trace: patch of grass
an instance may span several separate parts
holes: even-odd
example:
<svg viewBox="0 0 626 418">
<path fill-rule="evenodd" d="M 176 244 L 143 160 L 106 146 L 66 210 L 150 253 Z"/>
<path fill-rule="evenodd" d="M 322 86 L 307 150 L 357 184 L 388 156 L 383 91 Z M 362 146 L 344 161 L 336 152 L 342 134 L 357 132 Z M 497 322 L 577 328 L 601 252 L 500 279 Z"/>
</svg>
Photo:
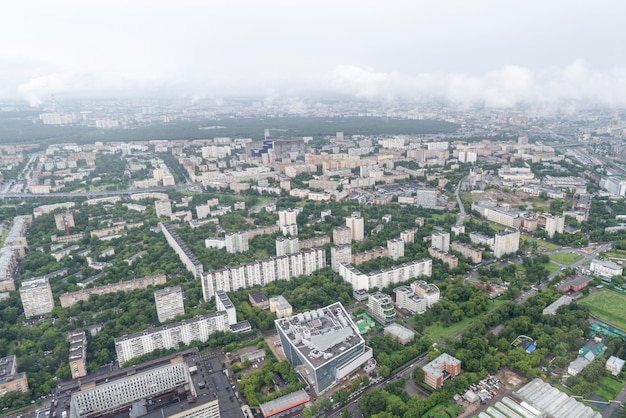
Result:
<svg viewBox="0 0 626 418">
<path fill-rule="evenodd" d="M 553 263 L 547 263 L 542 265 L 549 271 L 550 275 L 551 274 L 559 270 L 560 268 L 561 267 Z"/>
<path fill-rule="evenodd" d="M 543 248 L 549 250 L 555 250 L 561 248 L 558 245 L 548 242 L 535 238 L 524 235 L 522 235 L 521 238 L 522 240 L 536 243 L 538 247 Z"/>
<path fill-rule="evenodd" d="M 436 324 L 425 328 L 424 333 L 434 341 L 436 341 L 443 337 L 454 337 L 475 320 L 480 320 L 481 315 L 473 317 L 466 317 L 457 323 L 451 324 L 448 328 L 440 324 Z M 491 311 L 507 301 L 501 298 L 500 298 L 491 301 L 489 311 Z"/>
<path fill-rule="evenodd" d="M 613 400 L 622 389 L 626 383 L 612 376 L 607 375 L 602 377 L 592 392 L 599 397 L 605 400 Z"/>
<path fill-rule="evenodd" d="M 622 330 L 626 330 L 626 311 L 623 306 L 626 306 L 626 296 L 615 292 L 604 290 L 591 295 L 578 302 L 584 306 L 588 306 L 592 314 L 606 322 Z"/>
<path fill-rule="evenodd" d="M 577 254 L 573 253 L 554 253 L 549 255 L 550 260 L 563 265 L 568 266 L 582 259 L 583 257 Z"/>
</svg>

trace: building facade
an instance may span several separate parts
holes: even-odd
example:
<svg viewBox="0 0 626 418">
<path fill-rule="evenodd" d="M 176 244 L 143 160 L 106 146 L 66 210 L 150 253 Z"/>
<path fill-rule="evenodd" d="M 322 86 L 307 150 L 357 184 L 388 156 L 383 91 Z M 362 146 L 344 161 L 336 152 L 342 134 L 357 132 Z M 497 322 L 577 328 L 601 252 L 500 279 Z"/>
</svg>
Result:
<svg viewBox="0 0 626 418">
<path fill-rule="evenodd" d="M 392 322 L 396 319 L 396 315 L 391 297 L 387 295 L 380 292 L 375 292 L 377 293 L 370 294 L 368 298 L 368 311 L 375 319 L 384 324 Z"/>
<path fill-rule="evenodd" d="M 118 362 L 122 364 L 134 358 L 151 352 L 157 349 L 163 349 L 178 348 L 180 343 L 187 345 L 192 341 L 196 341 L 206 342 L 213 333 L 220 331 L 229 331 L 228 316 L 226 312 L 222 311 L 202 316 L 198 316 L 191 319 L 151 329 L 134 334 L 123 336 L 115 339 L 115 346 Z"/>
<path fill-rule="evenodd" d="M 343 379 L 361 367 L 372 358 L 372 350 L 365 346 L 365 342 L 359 333 L 358 329 L 341 303 L 338 302 L 314 311 L 302 313 L 286 318 L 275 320 L 277 330 L 283 350 L 287 359 L 294 367 L 310 384 L 317 394 L 323 393 Z"/>
<path fill-rule="evenodd" d="M 68 362 L 71 370 L 72 379 L 76 379 L 87 375 L 86 358 L 86 348 L 87 342 L 85 332 L 75 332 L 69 334 L 68 338 L 70 343 Z"/>
<path fill-rule="evenodd" d="M 353 212 L 350 216 L 345 218 L 346 220 L 346 226 L 350 229 L 350 233 L 351 241 L 362 241 L 364 238 L 364 220 L 359 212 Z"/>
<path fill-rule="evenodd" d="M 505 255 L 517 252 L 519 248 L 520 235 L 519 230 L 512 228 L 507 228 L 504 232 L 495 234 L 493 249 L 495 258 L 500 258 Z"/>
<path fill-rule="evenodd" d="M 243 264 L 218 270 L 212 270 L 203 274 L 201 278 L 204 298 L 208 302 L 218 289 L 227 292 L 254 287 L 256 285 L 264 286 L 276 280 L 288 280 L 301 275 L 308 275 L 326 267 L 326 260 L 325 249 L 318 248 L 291 254 Z"/>
<path fill-rule="evenodd" d="M 54 301 L 50 285 L 47 279 L 43 278 L 37 278 L 23 281 L 20 290 L 20 296 L 26 318 L 42 315 L 51 312 L 54 307 Z"/>
<path fill-rule="evenodd" d="M 423 367 L 424 377 L 424 383 L 436 389 L 442 386 L 444 381 L 449 378 L 452 378 L 460 374 L 461 368 L 461 361 L 446 353 L 444 353 Z"/>
<path fill-rule="evenodd" d="M 183 289 L 179 286 L 162 289 L 154 292 L 154 296 L 157 313 L 159 321 L 162 323 L 175 318 L 178 315 L 184 315 L 185 312 L 183 298 Z"/>
<path fill-rule="evenodd" d="M 246 252 L 249 250 L 248 237 L 247 233 L 244 231 L 225 235 L 225 246 L 228 253 L 233 253 Z"/>
</svg>

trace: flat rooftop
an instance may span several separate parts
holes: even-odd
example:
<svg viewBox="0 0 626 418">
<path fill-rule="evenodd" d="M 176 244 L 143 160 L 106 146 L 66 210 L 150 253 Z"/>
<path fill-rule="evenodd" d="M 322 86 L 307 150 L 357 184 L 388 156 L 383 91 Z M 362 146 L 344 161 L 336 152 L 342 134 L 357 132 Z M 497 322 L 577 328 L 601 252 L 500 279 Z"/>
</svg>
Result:
<svg viewBox="0 0 626 418">
<path fill-rule="evenodd" d="M 299 352 L 301 357 L 305 359 L 316 369 L 340 355 L 349 349 L 359 344 L 364 344 L 364 341 L 355 325 L 340 302 L 333 304 L 315 311 L 302 313 L 286 318 L 276 320 L 276 324 L 289 339 L 291 343 Z"/>
</svg>

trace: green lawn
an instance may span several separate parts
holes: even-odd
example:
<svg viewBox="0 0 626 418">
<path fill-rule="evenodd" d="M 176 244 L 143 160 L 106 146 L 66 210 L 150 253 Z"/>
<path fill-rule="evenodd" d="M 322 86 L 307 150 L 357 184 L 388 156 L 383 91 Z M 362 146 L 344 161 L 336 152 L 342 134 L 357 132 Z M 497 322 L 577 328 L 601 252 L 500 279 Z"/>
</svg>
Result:
<svg viewBox="0 0 626 418">
<path fill-rule="evenodd" d="M 573 253 L 554 253 L 549 255 L 550 260 L 563 265 L 568 266 L 582 259 L 583 257 L 577 254 Z"/>
<path fill-rule="evenodd" d="M 448 327 L 445 327 L 439 324 L 431 325 L 424 330 L 424 334 L 431 338 L 434 342 L 443 337 L 454 337 L 475 320 L 480 320 L 481 315 L 474 317 L 465 317 L 460 322 L 452 324 Z M 489 311 L 493 310 L 506 301 L 501 298 L 491 301 Z"/>
<path fill-rule="evenodd" d="M 626 306 L 626 296 L 612 291 L 605 290 L 600 292 L 594 293 L 580 301 L 579 304 L 589 307 L 592 314 L 606 322 L 622 330 L 626 330 L 626 309 L 623 308 Z"/>
<path fill-rule="evenodd" d="M 540 247 L 544 248 L 548 250 L 555 250 L 560 248 L 558 245 L 548 242 L 535 238 L 530 237 L 522 234 L 521 239 L 527 241 L 534 242 Z"/>
<path fill-rule="evenodd" d="M 603 376 L 598 383 L 592 392 L 599 397 L 605 400 L 611 400 L 615 399 L 616 395 L 619 393 L 626 383 L 612 376 Z"/>
<path fill-rule="evenodd" d="M 551 274 L 559 270 L 561 267 L 553 263 L 547 263 L 542 265 L 549 271 L 549 274 Z"/>
</svg>

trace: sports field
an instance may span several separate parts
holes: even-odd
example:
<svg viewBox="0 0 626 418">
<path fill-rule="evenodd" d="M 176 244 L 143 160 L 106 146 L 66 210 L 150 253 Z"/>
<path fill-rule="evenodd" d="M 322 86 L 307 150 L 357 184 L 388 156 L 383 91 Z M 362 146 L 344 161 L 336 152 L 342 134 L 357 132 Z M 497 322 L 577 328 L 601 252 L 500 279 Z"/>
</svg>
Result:
<svg viewBox="0 0 626 418">
<path fill-rule="evenodd" d="M 559 253 L 549 254 L 549 258 L 553 261 L 562 265 L 568 266 L 583 258 L 583 257 L 577 254 L 573 253 L 569 253 L 563 252 L 565 253 Z"/>
<path fill-rule="evenodd" d="M 592 314 L 606 322 L 613 325 L 621 330 L 626 330 L 626 309 L 623 308 L 626 306 L 626 296 L 609 290 L 605 290 L 589 296 L 580 301 L 579 304 L 589 307 Z"/>
</svg>

